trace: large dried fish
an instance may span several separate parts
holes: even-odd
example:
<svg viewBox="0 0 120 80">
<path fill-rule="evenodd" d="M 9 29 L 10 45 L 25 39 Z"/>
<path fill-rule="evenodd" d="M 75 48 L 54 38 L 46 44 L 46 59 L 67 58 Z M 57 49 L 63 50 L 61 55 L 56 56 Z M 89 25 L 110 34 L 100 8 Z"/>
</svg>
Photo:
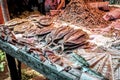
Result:
<svg viewBox="0 0 120 80">
<path fill-rule="evenodd" d="M 58 40 L 63 39 L 61 38 L 65 38 L 63 37 L 70 32 L 73 28 L 71 28 L 68 26 L 63 26 L 58 28 L 57 28 L 50 33 L 52 34 L 50 34 L 52 38 L 53 42 L 58 42 Z"/>
<path fill-rule="evenodd" d="M 113 51 L 111 52 L 107 51 L 107 52 L 104 51 L 100 53 L 98 52 L 88 52 L 84 50 L 85 51 L 83 51 L 79 49 L 76 53 L 84 58 L 85 58 L 85 59 L 89 64 L 91 69 L 93 69 L 95 71 L 100 73 L 110 80 L 115 80 L 115 74 L 120 74 L 115 72 L 115 68 L 116 66 L 118 70 L 120 66 L 118 68 L 117 65 L 119 65 L 120 55 L 120 54 Z"/>
<path fill-rule="evenodd" d="M 88 38 L 89 40 L 88 34 L 80 29 L 76 29 L 78 30 L 75 30 L 69 34 L 64 37 L 64 43 L 71 42 L 69 43 L 80 44 L 82 42 L 87 40 Z"/>
<path fill-rule="evenodd" d="M 53 23 L 51 26 L 42 28 L 43 29 L 38 29 L 35 34 L 41 36 L 41 35 L 45 35 L 51 32 L 51 31 L 55 29 L 55 26 L 54 28 Z"/>
</svg>

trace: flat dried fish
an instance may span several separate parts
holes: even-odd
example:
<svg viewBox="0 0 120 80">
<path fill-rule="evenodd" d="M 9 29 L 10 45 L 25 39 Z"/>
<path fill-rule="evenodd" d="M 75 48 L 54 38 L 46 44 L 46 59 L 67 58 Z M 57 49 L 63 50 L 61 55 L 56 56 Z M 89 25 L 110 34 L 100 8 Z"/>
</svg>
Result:
<svg viewBox="0 0 120 80">
<path fill-rule="evenodd" d="M 49 33 L 56 28 L 52 25 L 51 26 L 42 28 L 42 29 L 37 30 L 35 34 L 41 36 L 41 35 L 45 35 Z"/>
<path fill-rule="evenodd" d="M 23 33 L 28 30 L 33 26 L 35 26 L 30 22 L 27 22 L 17 25 L 14 26 L 14 32 L 17 33 Z"/>
<path fill-rule="evenodd" d="M 69 34 L 64 37 L 64 43 L 69 42 L 69 43 L 80 44 L 80 43 L 89 39 L 88 34 L 80 29 L 76 29 L 78 30 L 75 30 Z"/>
<path fill-rule="evenodd" d="M 39 14 L 33 14 L 35 15 L 31 15 L 26 18 L 30 20 L 33 21 L 39 21 L 41 17 L 41 15 Z"/>
<path fill-rule="evenodd" d="M 6 26 L 12 26 L 17 25 L 22 23 L 30 21 L 28 19 L 24 19 L 16 18 L 14 19 L 13 19 L 5 23 Z"/>
<path fill-rule="evenodd" d="M 47 16 L 43 17 L 39 20 L 39 23 L 44 26 L 48 26 L 52 24 L 53 23 L 53 19 L 50 17 L 45 17 Z"/>
<path fill-rule="evenodd" d="M 116 61 L 119 62 L 120 58 L 120 54 L 112 52 L 113 53 L 109 52 L 104 52 L 103 50 L 103 53 L 95 52 L 86 52 L 88 51 L 81 53 L 83 52 L 79 49 L 77 53 L 77 54 L 82 56 L 84 59 L 85 57 L 85 59 L 89 64 L 91 69 L 92 69 L 100 73 L 110 80 L 115 80 L 115 74 L 117 74 L 115 71 L 115 67 L 118 65 L 120 64 L 115 62 Z M 119 67 L 116 68 L 119 69 L 120 65 Z M 116 65 L 113 64 L 115 63 Z"/>
<path fill-rule="evenodd" d="M 73 29 L 68 26 L 63 26 L 58 28 L 57 28 L 50 33 L 52 34 L 50 34 L 52 38 L 53 42 L 59 42 L 57 41 L 61 39 L 64 38 L 65 35 L 69 33 L 69 32 Z"/>
</svg>

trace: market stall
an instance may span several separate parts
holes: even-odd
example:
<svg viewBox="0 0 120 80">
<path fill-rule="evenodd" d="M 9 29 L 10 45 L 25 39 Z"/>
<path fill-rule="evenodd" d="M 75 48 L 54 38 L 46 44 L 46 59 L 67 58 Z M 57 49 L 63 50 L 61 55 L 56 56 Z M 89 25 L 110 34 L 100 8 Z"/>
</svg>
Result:
<svg viewBox="0 0 120 80">
<path fill-rule="evenodd" d="M 0 39 L 0 48 L 4 51 L 9 55 L 26 64 L 47 77 L 48 79 L 53 80 L 119 80 L 120 78 L 120 51 L 119 53 L 120 47 L 119 49 L 120 41 L 120 8 L 118 7 L 113 7 L 109 6 L 109 2 L 89 2 L 89 3 L 83 0 L 71 0 L 70 2 L 62 12 L 56 16 L 47 16 L 39 14 L 37 14 L 31 15 L 25 18 L 16 18 L 9 21 L 5 22 L 5 24 L 0 25 L 0 34 L 1 32 Z M 15 71 L 20 77 L 20 72 Z M 18 79 L 19 80 L 19 76 Z"/>
</svg>

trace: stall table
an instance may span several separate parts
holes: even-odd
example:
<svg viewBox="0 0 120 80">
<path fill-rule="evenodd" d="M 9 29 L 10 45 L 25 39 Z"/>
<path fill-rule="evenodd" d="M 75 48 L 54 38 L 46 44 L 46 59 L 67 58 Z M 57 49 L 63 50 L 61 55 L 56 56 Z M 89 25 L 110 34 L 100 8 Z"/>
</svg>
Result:
<svg viewBox="0 0 120 80">
<path fill-rule="evenodd" d="M 1 49 L 5 52 L 7 56 L 8 64 L 11 74 L 11 79 L 14 80 L 19 80 L 21 79 L 20 74 L 20 69 L 18 71 L 16 65 L 14 58 L 15 58 L 21 62 L 22 62 L 29 66 L 33 69 L 39 72 L 48 78 L 48 79 L 53 80 L 91 80 L 96 79 L 93 77 L 91 77 L 88 73 L 82 72 L 84 73 L 80 72 L 80 76 L 79 74 L 75 74 L 69 73 L 65 71 L 63 71 L 59 72 L 54 65 L 50 64 L 47 61 L 45 62 L 44 63 L 39 60 L 39 58 L 34 56 L 34 57 L 25 51 L 16 47 L 13 45 L 0 39 L 0 49 Z M 101 79 L 97 79 L 97 77 L 96 80 L 100 80 Z M 20 68 L 20 66 L 18 67 Z"/>
</svg>

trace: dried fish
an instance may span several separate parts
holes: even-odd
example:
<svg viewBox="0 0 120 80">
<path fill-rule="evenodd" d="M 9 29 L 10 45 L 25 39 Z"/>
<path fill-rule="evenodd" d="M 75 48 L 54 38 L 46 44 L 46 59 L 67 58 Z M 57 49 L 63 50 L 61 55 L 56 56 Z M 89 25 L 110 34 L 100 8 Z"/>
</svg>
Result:
<svg viewBox="0 0 120 80">
<path fill-rule="evenodd" d="M 64 37 L 64 46 L 71 47 L 68 49 L 72 49 L 73 46 L 73 49 L 79 47 L 80 47 L 87 44 L 88 43 L 87 40 L 89 39 L 88 34 L 80 29 L 76 29 L 78 30 L 75 30 L 68 34 Z"/>
<path fill-rule="evenodd" d="M 11 26 L 17 25 L 22 23 L 30 21 L 28 19 L 24 19 L 16 18 L 14 19 L 13 19 L 5 23 L 5 25 L 10 27 Z"/>
<path fill-rule="evenodd" d="M 100 10 L 91 8 L 85 1 L 86 0 L 71 0 L 69 4 L 67 6 L 62 14 L 61 13 L 57 19 L 60 20 L 71 23 L 78 26 L 84 26 L 82 27 L 93 28 L 91 29 L 101 27 L 106 27 L 108 25 L 109 21 L 106 21 L 101 17 L 106 13 L 101 11 Z"/>
<path fill-rule="evenodd" d="M 44 17 L 40 19 L 39 22 L 40 24 L 44 26 L 48 26 L 52 24 L 53 23 L 53 19 L 50 17 Z"/>
<path fill-rule="evenodd" d="M 82 53 L 82 51 L 80 50 L 78 50 L 77 54 L 83 57 L 89 64 L 91 69 L 94 69 L 92 70 L 96 71 L 100 73 L 110 80 L 115 80 L 115 73 L 116 75 L 115 70 L 115 66 L 118 66 L 117 65 L 118 64 L 120 63 L 117 63 L 116 64 L 116 65 L 115 64 L 114 66 L 115 60 L 114 60 L 115 58 L 117 62 L 118 61 L 120 60 L 120 56 L 119 58 L 120 54 L 119 53 L 115 53 L 111 52 L 113 53 L 106 51 L 108 52 L 101 52 L 103 53 L 95 52 L 97 53 L 91 52 L 87 52 L 87 51 Z M 117 69 L 118 68 L 120 67 L 117 67 Z"/>
<path fill-rule="evenodd" d="M 15 25 L 14 30 L 15 33 L 23 33 L 29 29 L 33 26 L 33 24 L 29 22 L 27 22 L 17 25 Z"/>
<path fill-rule="evenodd" d="M 69 32 L 73 29 L 68 26 L 63 26 L 58 28 L 57 28 L 51 32 L 50 36 L 52 37 L 52 41 L 56 43 L 61 39 L 63 39 L 65 35 L 69 33 Z"/>
<path fill-rule="evenodd" d="M 41 36 L 41 35 L 45 35 L 49 33 L 56 28 L 52 25 L 51 26 L 42 28 L 43 29 L 38 29 L 35 34 Z"/>
</svg>

